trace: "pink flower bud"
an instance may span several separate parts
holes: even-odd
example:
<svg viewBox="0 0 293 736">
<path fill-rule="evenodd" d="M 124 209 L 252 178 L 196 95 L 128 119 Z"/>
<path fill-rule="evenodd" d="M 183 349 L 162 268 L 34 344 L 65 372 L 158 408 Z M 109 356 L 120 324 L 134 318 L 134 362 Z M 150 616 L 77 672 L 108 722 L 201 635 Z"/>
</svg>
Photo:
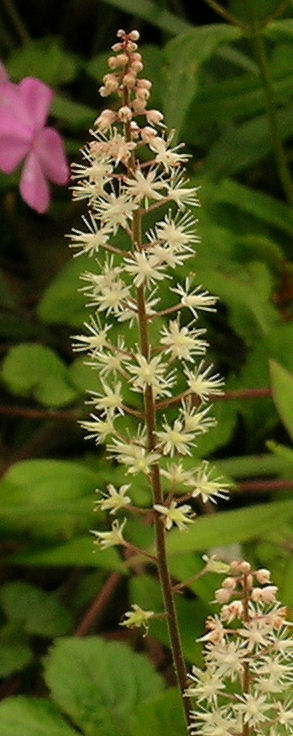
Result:
<svg viewBox="0 0 293 736">
<path fill-rule="evenodd" d="M 266 584 L 270 582 L 271 574 L 269 570 L 264 568 L 256 571 L 255 574 L 256 580 L 261 584 Z"/>
<path fill-rule="evenodd" d="M 221 588 L 215 591 L 215 599 L 218 603 L 222 604 L 223 603 L 228 603 L 230 599 L 231 595 L 231 590 L 222 588 Z"/>
<path fill-rule="evenodd" d="M 132 112 L 130 108 L 126 105 L 124 106 L 122 106 L 118 111 L 118 117 L 120 121 L 125 122 L 129 122 L 132 118 Z"/>
<path fill-rule="evenodd" d="M 222 585 L 222 587 L 226 589 L 234 590 L 234 589 L 236 586 L 236 582 L 235 578 L 231 577 L 227 577 L 223 580 Z"/>
<path fill-rule="evenodd" d="M 152 109 L 154 110 L 150 110 L 146 111 L 146 116 L 147 122 L 153 124 L 157 125 L 162 122 L 163 118 L 163 114 L 157 110 Z"/>
<path fill-rule="evenodd" d="M 270 603 L 275 602 L 276 598 L 277 588 L 276 586 L 266 586 L 266 587 L 262 589 L 262 598 L 263 602 L 268 603 Z"/>
<path fill-rule="evenodd" d="M 246 561 L 242 561 L 239 566 L 240 571 L 244 574 L 245 574 L 249 573 L 251 569 L 251 564 Z"/>
<path fill-rule="evenodd" d="M 129 33 L 129 38 L 133 41 L 138 41 L 140 37 L 138 30 L 134 30 Z"/>
</svg>

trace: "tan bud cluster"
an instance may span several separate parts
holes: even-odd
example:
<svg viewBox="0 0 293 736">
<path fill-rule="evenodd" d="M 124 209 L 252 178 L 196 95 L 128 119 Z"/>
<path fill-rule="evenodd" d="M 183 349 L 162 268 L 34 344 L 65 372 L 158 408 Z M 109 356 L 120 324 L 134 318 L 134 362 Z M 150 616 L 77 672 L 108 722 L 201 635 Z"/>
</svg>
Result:
<svg viewBox="0 0 293 736">
<path fill-rule="evenodd" d="M 108 65 L 112 72 L 104 75 L 103 84 L 99 90 L 102 97 L 106 97 L 114 93 L 118 94 L 123 101 L 122 106 L 110 116 L 107 110 L 97 118 L 96 125 L 102 131 L 106 130 L 117 121 L 127 124 L 132 122 L 134 116 L 145 116 L 147 122 L 153 125 L 162 125 L 163 114 L 156 110 L 146 110 L 152 84 L 147 78 L 138 79 L 138 74 L 143 70 L 142 57 L 138 52 L 136 42 L 139 38 L 138 30 L 132 31 L 128 34 L 121 28 L 117 34 L 119 41 L 112 46 L 115 55 L 109 57 Z M 131 132 L 134 138 L 138 130 L 131 127 Z"/>
</svg>

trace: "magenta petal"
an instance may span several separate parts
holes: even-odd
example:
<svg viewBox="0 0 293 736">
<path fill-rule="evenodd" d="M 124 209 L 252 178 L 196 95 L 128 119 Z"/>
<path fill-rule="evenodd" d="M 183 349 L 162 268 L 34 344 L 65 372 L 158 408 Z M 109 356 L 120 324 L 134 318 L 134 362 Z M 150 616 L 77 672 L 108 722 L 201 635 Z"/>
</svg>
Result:
<svg viewBox="0 0 293 736">
<path fill-rule="evenodd" d="M 1 61 L 0 62 L 0 83 L 6 82 L 10 80 L 9 79 L 5 68 Z"/>
<path fill-rule="evenodd" d="M 27 157 L 23 169 L 20 182 L 20 194 L 24 201 L 33 209 L 39 213 L 43 213 L 48 209 L 50 197 L 48 184 L 44 176 L 38 159 L 35 152 L 33 150 Z"/>
<path fill-rule="evenodd" d="M 43 173 L 52 183 L 60 185 L 65 185 L 69 178 L 69 169 L 64 151 L 61 137 L 55 129 L 46 127 L 40 133 L 35 141 L 35 150 L 39 160 Z"/>
<path fill-rule="evenodd" d="M 43 127 L 45 123 L 52 98 L 52 92 L 48 86 L 39 80 L 29 77 L 23 79 L 18 86 L 21 98 L 24 103 L 32 125 L 35 131 Z"/>
<path fill-rule="evenodd" d="M 3 121 L 6 115 L 14 116 L 15 120 L 18 124 L 23 125 L 33 131 L 33 127 L 29 116 L 28 115 L 25 104 L 21 97 L 20 93 L 19 86 L 8 81 L 2 83 L 0 86 L 0 130 Z"/>
<path fill-rule="evenodd" d="M 3 134 L 0 130 L 0 168 L 4 173 L 9 174 L 19 165 L 23 158 L 27 155 L 30 145 L 26 138 L 17 137 L 13 134 Z"/>
</svg>

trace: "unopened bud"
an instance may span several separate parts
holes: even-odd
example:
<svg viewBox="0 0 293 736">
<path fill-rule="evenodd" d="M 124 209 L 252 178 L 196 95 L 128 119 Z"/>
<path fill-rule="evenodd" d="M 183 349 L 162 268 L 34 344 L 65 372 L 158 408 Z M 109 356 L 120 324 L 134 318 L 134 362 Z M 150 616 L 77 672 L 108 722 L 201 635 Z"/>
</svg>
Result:
<svg viewBox="0 0 293 736">
<path fill-rule="evenodd" d="M 138 41 L 140 37 L 139 31 L 135 29 L 128 34 L 129 38 L 133 41 Z"/>
<path fill-rule="evenodd" d="M 255 573 L 256 580 L 261 584 L 265 584 L 269 583 L 271 578 L 271 574 L 269 570 L 264 568 L 257 570 Z"/>
<path fill-rule="evenodd" d="M 126 105 L 124 106 L 122 106 L 118 111 L 118 117 L 121 122 L 129 122 L 132 118 L 132 112 L 130 108 Z"/>
<path fill-rule="evenodd" d="M 222 604 L 223 603 L 228 603 L 230 599 L 231 595 L 231 591 L 232 590 L 228 589 L 221 588 L 215 591 L 215 599 L 218 603 Z"/>
</svg>

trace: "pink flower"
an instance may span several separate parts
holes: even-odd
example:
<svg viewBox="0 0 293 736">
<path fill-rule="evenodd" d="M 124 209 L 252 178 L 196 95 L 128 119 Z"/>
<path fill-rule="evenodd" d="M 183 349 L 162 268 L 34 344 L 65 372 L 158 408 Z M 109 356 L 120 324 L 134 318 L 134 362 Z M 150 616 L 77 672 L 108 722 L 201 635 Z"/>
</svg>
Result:
<svg viewBox="0 0 293 736">
<path fill-rule="evenodd" d="M 37 79 L 28 77 L 22 80 L 18 85 L 8 81 L 4 68 L 1 64 L 0 71 L 0 169 L 5 173 L 9 174 L 24 160 L 20 181 L 20 195 L 28 205 L 39 213 L 43 213 L 48 209 L 50 198 L 50 193 L 48 181 L 59 185 L 64 185 L 68 182 L 69 171 L 64 151 L 61 137 L 55 129 L 45 125 L 52 97 L 52 92 L 49 87 Z"/>
</svg>

